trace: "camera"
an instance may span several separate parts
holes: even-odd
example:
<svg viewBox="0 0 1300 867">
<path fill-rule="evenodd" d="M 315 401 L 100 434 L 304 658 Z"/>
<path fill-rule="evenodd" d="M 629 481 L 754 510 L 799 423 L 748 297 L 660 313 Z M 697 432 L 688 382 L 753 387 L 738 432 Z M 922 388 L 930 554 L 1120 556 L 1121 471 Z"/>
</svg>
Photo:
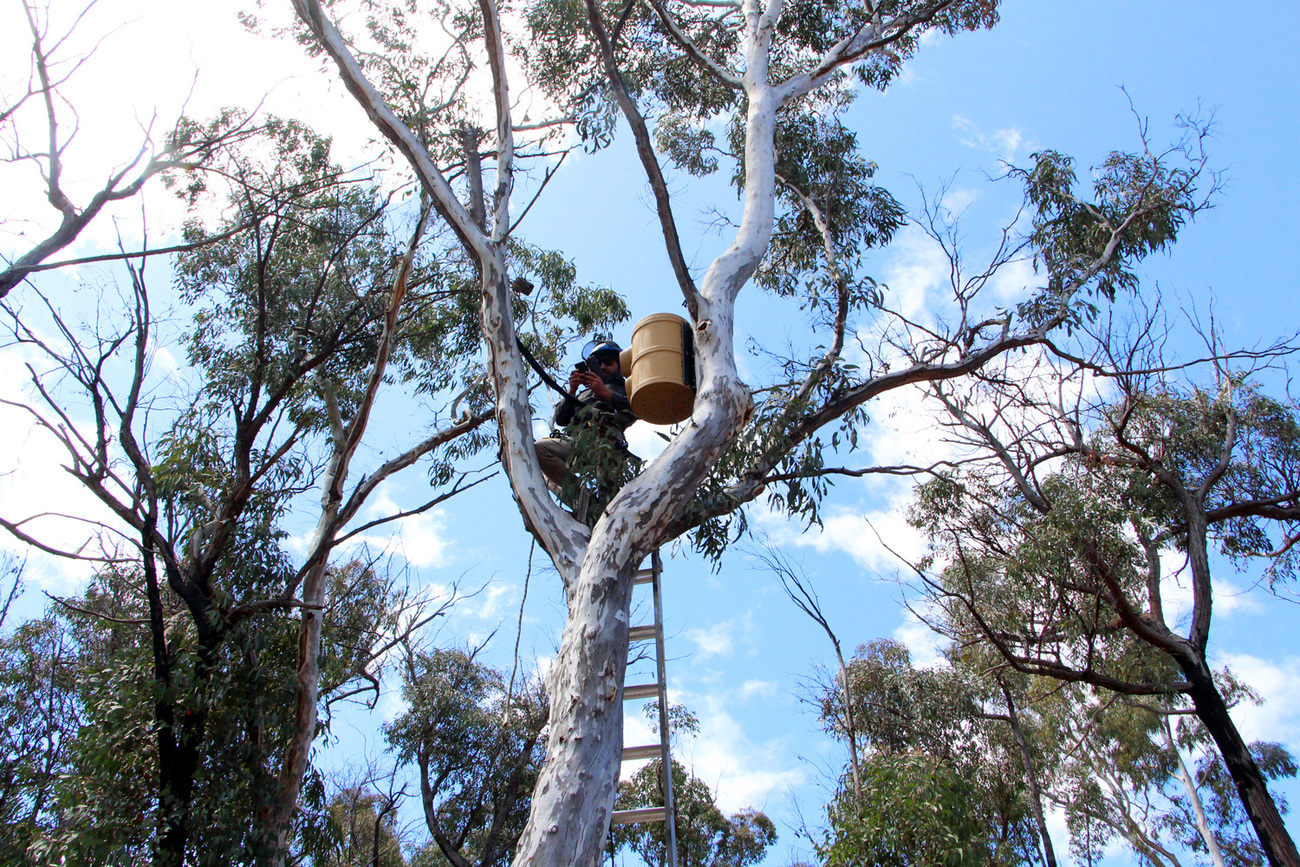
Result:
<svg viewBox="0 0 1300 867">
<path fill-rule="evenodd" d="M 589 368 L 586 361 L 580 361 L 575 363 L 574 367 L 575 371 L 584 373 L 589 372 Z"/>
</svg>

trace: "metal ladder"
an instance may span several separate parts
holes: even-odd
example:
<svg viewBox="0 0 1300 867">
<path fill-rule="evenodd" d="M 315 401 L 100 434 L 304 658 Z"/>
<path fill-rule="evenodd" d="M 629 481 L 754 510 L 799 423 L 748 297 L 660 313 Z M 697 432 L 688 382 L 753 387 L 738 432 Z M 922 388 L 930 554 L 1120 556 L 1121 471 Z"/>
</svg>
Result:
<svg viewBox="0 0 1300 867">
<path fill-rule="evenodd" d="M 656 658 L 656 681 L 652 683 L 624 685 L 623 701 L 631 701 L 658 698 L 660 743 L 641 746 L 623 747 L 621 760 L 626 761 L 661 758 L 663 806 L 617 811 L 612 814 L 611 825 L 662 821 L 666 823 L 667 852 L 666 867 L 676 867 L 676 838 L 669 737 L 664 638 L 661 595 L 662 561 L 657 550 L 651 554 L 651 568 L 638 570 L 634 579 L 635 585 L 651 584 L 653 593 L 654 624 L 631 627 L 629 631 L 629 653 L 633 644 L 653 639 Z"/>
</svg>

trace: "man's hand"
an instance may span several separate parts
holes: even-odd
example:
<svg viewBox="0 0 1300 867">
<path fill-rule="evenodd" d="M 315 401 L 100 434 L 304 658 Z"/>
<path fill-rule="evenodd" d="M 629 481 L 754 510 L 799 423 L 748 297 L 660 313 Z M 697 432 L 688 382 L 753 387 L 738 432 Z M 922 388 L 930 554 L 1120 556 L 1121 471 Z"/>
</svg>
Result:
<svg viewBox="0 0 1300 867">
<path fill-rule="evenodd" d="M 597 400 L 608 401 L 612 398 L 613 392 L 597 374 L 589 371 L 575 371 L 571 372 L 569 378 L 570 394 L 575 394 L 580 387 L 584 386 L 590 389 Z"/>
</svg>

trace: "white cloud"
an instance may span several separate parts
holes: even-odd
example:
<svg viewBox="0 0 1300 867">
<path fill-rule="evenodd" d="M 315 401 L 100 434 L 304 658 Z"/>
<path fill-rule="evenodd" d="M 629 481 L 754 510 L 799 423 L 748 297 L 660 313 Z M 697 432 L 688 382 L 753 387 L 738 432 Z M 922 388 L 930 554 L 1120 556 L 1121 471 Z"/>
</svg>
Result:
<svg viewBox="0 0 1300 867">
<path fill-rule="evenodd" d="M 1161 600 L 1165 621 L 1171 628 L 1178 629 L 1192 609 L 1193 598 L 1190 580 L 1186 568 L 1186 557 L 1178 552 L 1165 549 L 1160 552 L 1161 583 L 1160 588 Z"/>
<path fill-rule="evenodd" d="M 496 633 L 499 641 L 505 635 L 507 643 L 512 640 L 518 609 L 518 586 L 507 582 L 490 580 L 470 586 L 430 584 L 422 587 L 422 595 L 443 602 L 455 595 L 447 615 L 448 620 L 455 625 L 450 628 L 458 643 L 471 647 L 480 645 Z"/>
<path fill-rule="evenodd" d="M 364 548 L 402 557 L 408 564 L 418 567 L 441 567 L 446 566 L 448 541 L 446 530 L 446 512 L 436 507 L 429 511 L 376 527 L 373 531 L 355 536 L 337 549 L 342 552 L 355 551 Z M 379 493 L 370 502 L 360 523 L 400 512 L 402 508 L 391 498 L 387 489 L 381 487 Z M 290 547 L 300 553 L 305 553 L 308 537 L 300 536 L 291 540 Z"/>
<path fill-rule="evenodd" d="M 443 566 L 446 561 L 445 516 L 442 510 L 432 510 L 423 514 L 404 519 L 398 535 L 400 548 L 406 560 L 415 566 Z"/>
<path fill-rule="evenodd" d="M 1002 305 L 1028 297 L 1031 289 L 1037 286 L 1040 280 L 1034 269 L 1032 261 L 1026 257 L 1011 261 L 999 268 L 989 280 L 988 287 L 991 291 L 993 300 Z"/>
<path fill-rule="evenodd" d="M 781 738 L 755 744 L 747 735 L 744 723 L 732 715 L 723 705 L 730 697 L 716 694 L 702 696 L 676 692 L 672 699 L 684 702 L 699 714 L 700 730 L 697 736 L 676 746 L 675 757 L 714 790 L 717 804 L 724 813 L 732 813 L 746 807 L 764 809 L 772 797 L 802 784 L 806 777 L 805 769 L 793 764 L 793 753 Z"/>
<path fill-rule="evenodd" d="M 1166 622 L 1175 628 L 1182 628 L 1191 614 L 1194 600 L 1190 574 L 1187 564 L 1186 555 L 1176 551 L 1162 550 L 1160 556 L 1162 574 L 1161 597 Z M 1242 614 L 1261 614 L 1266 610 L 1249 588 L 1243 588 L 1226 579 L 1212 578 L 1211 585 L 1213 614 L 1217 619 Z"/>
<path fill-rule="evenodd" d="M 947 644 L 947 639 L 930 629 L 913 613 L 908 611 L 903 622 L 893 633 L 893 637 L 904 644 L 908 648 L 914 665 L 921 668 L 930 668 L 947 664 L 942 652 Z"/>
<path fill-rule="evenodd" d="M 886 508 L 869 511 L 857 511 L 846 508 L 833 508 L 825 514 L 821 529 L 814 527 L 804 532 L 789 523 L 768 525 L 767 530 L 777 545 L 793 545 L 813 548 L 819 555 L 836 550 L 846 553 L 867 570 L 879 574 L 893 574 L 901 566 L 900 557 L 910 562 L 919 559 L 925 549 L 925 536 L 906 522 L 907 492 L 891 497 Z"/>
<path fill-rule="evenodd" d="M 410 706 L 403 696 L 401 689 L 393 688 L 385 688 L 381 690 L 379 699 L 376 704 L 376 711 L 385 724 L 392 723 L 399 716 L 408 711 Z"/>
<path fill-rule="evenodd" d="M 777 694 L 778 686 L 777 682 L 752 679 L 744 682 L 739 689 L 740 698 L 747 699 L 758 697 L 771 697 Z"/>
<path fill-rule="evenodd" d="M 1232 718 L 1247 741 L 1264 740 L 1286 743 L 1294 750 L 1300 747 L 1300 657 L 1290 656 L 1278 661 L 1269 661 L 1247 654 L 1225 654 L 1222 659 L 1234 674 L 1257 691 L 1263 700 L 1259 707 L 1244 701 L 1231 711 Z"/>
<path fill-rule="evenodd" d="M 1213 610 L 1216 616 L 1230 616 L 1238 613 L 1263 614 L 1267 610 L 1256 594 L 1252 593 L 1252 588 L 1242 588 L 1226 580 L 1212 579 Z"/>
<path fill-rule="evenodd" d="M 695 628 L 687 630 L 683 633 L 684 637 L 696 644 L 698 648 L 696 659 L 701 661 L 715 656 L 726 657 L 733 655 L 735 647 L 736 620 L 716 624 L 706 628 Z"/>
<path fill-rule="evenodd" d="M 985 133 L 970 119 L 957 113 L 953 117 L 953 126 L 959 133 L 958 140 L 966 146 L 991 153 L 1003 160 L 1013 162 L 1024 141 L 1023 131 L 1013 127 L 1000 129 L 992 133 Z"/>
<path fill-rule="evenodd" d="M 888 287 L 889 306 L 909 319 L 927 325 L 932 324 L 936 305 L 932 297 L 940 287 L 945 285 L 950 273 L 950 264 L 941 247 L 916 225 L 909 225 L 897 233 L 889 253 L 889 258 L 882 271 L 883 281 Z"/>
<path fill-rule="evenodd" d="M 150 371 L 164 377 L 170 377 L 181 369 L 181 365 L 173 352 L 166 347 L 157 347 L 150 357 Z"/>
<path fill-rule="evenodd" d="M 960 217 L 975 201 L 979 197 L 976 190 L 968 188 L 961 189 L 951 189 L 946 192 L 941 202 L 942 206 L 955 217 Z"/>
</svg>

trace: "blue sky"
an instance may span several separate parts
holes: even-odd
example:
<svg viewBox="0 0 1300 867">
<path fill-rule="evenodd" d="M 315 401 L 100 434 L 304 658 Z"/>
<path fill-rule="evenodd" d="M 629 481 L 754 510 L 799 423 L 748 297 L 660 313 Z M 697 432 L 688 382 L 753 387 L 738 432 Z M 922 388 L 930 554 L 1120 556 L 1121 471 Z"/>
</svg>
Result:
<svg viewBox="0 0 1300 867">
<path fill-rule="evenodd" d="M 864 93 L 850 114 L 868 156 L 880 164 L 878 179 L 911 207 L 944 182 L 967 209 L 964 224 L 974 259 L 1013 214 L 1019 198 L 1014 184 L 992 182 L 1006 163 L 1025 164 L 1033 151 L 1050 148 L 1074 154 L 1083 170 L 1112 149 L 1134 149 L 1140 120 L 1156 145 L 1174 139 L 1177 114 L 1213 114 L 1217 123 L 1209 148 L 1227 183 L 1214 208 L 1184 230 L 1177 248 L 1144 264 L 1144 277 L 1168 296 L 1217 316 L 1230 346 L 1252 344 L 1300 329 L 1295 203 L 1300 194 L 1295 93 L 1300 92 L 1300 62 L 1290 46 L 1300 11 L 1286 3 L 1089 2 L 1004 3 L 1001 24 L 992 31 L 928 41 L 888 93 Z M 777 821 L 782 840 L 765 863 L 782 866 L 801 849 L 792 830 L 801 816 L 816 824 L 831 774 L 845 761 L 841 749 L 820 734 L 811 708 L 799 701 L 815 668 L 833 660 L 826 637 L 784 598 L 773 576 L 755 567 L 752 542 L 742 542 L 716 569 L 679 549 L 667 557 L 664 590 L 671 696 L 699 714 L 703 731 L 680 752 L 718 793 L 724 809 L 758 806 Z M 107 93 L 132 103 L 132 110 L 87 107 L 84 124 L 99 149 L 130 142 L 154 98 L 164 118 L 187 98 L 194 109 L 251 102 L 272 86 L 271 110 L 298 108 L 338 132 L 341 148 L 359 147 L 367 135 L 363 121 L 331 77 L 321 77 L 284 46 L 258 45 L 231 56 L 229 46 L 247 44 L 232 24 L 236 3 L 209 3 L 188 18 L 155 1 L 105 0 L 98 14 L 132 22 L 105 47 L 134 57 L 104 64 L 103 75 L 121 75 Z M 626 137 L 608 152 L 570 156 L 523 226 L 529 241 L 562 250 L 576 262 L 581 280 L 611 285 L 628 297 L 634 318 L 680 307 L 645 184 Z M 907 489 L 896 482 L 850 481 L 839 484 L 828 501 L 826 527 L 809 531 L 758 511 L 753 524 L 806 568 L 846 646 L 889 635 L 907 640 L 924 659 L 930 652 L 924 630 L 907 619 L 894 578 L 898 568 L 876 540 L 877 531 L 907 550 L 919 545 L 899 520 Z M 488 586 L 458 607 L 441 635 L 445 641 L 474 643 L 504 623 L 489 653 L 502 666 L 510 661 L 529 543 L 504 486 L 493 481 L 406 528 L 400 543 L 417 581 Z M 1238 715 L 1249 736 L 1280 740 L 1300 754 L 1300 650 L 1296 606 L 1262 594 L 1220 597 L 1212 649 L 1269 700 Z M 687 257 L 701 270 L 728 239 L 708 228 L 708 208 L 735 212 L 735 195 L 722 181 L 672 177 Z M 558 579 L 535 562 L 520 641 L 525 663 L 552 655 L 564 614 Z M 924 297 L 941 275 L 933 252 L 912 230 L 870 265 L 899 298 Z M 872 410 L 868 446 L 880 460 L 922 451 L 934 434 L 905 395 Z M 739 321 L 747 335 L 762 341 L 805 340 L 800 317 L 750 288 L 741 297 Z M 7 503 L 42 473 L 41 444 L 9 433 L 8 454 L 26 453 L 18 475 L 0 479 L 0 499 Z M 351 717 L 325 761 L 346 762 L 374 721 Z M 424 479 L 412 478 L 387 493 L 395 503 L 418 496 Z M 110 241 L 102 226 L 78 248 L 83 253 Z M 400 431 L 403 409 L 395 400 L 383 419 Z M 171 216 L 160 197 L 153 206 L 159 227 Z M 0 368 L 13 388 L 13 360 L 0 356 Z M 1218 575 L 1233 586 L 1249 585 L 1224 567 Z M 633 439 L 644 452 L 656 442 L 644 432 Z M 379 706 L 389 716 L 398 708 L 393 694 Z M 191 92 L 189 69 L 201 73 Z M 141 58 L 140 44 L 159 47 Z"/>
</svg>

